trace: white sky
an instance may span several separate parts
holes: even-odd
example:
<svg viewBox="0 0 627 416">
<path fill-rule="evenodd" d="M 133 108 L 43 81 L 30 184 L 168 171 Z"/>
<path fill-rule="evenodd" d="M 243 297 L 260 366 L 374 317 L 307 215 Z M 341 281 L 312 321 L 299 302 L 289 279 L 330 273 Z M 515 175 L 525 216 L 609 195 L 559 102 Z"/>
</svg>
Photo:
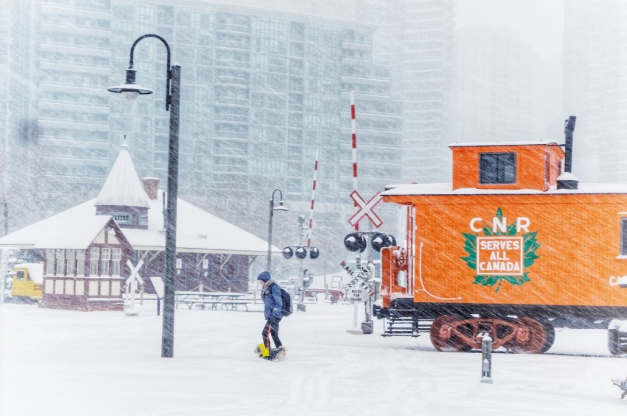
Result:
<svg viewBox="0 0 627 416">
<path fill-rule="evenodd" d="M 484 26 L 493 26 L 501 28 L 506 28 L 517 33 L 522 40 L 532 44 L 540 57 L 545 58 L 563 53 L 564 0 L 458 0 L 456 11 L 456 27 L 463 28 L 477 25 Z"/>
</svg>

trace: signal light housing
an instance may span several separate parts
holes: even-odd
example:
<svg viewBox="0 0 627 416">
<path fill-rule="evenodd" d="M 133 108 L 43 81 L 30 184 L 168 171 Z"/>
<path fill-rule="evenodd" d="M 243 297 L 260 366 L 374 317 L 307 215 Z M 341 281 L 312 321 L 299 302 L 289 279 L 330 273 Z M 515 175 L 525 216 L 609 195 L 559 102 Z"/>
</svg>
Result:
<svg viewBox="0 0 627 416">
<path fill-rule="evenodd" d="M 301 260 L 306 258 L 307 256 L 307 250 L 305 247 L 301 246 L 295 250 L 295 254 L 296 258 L 301 259 Z"/>
<path fill-rule="evenodd" d="M 344 244 L 346 249 L 351 252 L 356 252 L 358 251 L 363 252 L 367 246 L 367 242 L 364 236 L 357 233 L 351 233 L 346 235 L 344 239 Z"/>
<path fill-rule="evenodd" d="M 282 252 L 283 255 L 285 259 L 291 259 L 294 254 L 293 250 L 289 247 L 285 247 Z"/>
</svg>

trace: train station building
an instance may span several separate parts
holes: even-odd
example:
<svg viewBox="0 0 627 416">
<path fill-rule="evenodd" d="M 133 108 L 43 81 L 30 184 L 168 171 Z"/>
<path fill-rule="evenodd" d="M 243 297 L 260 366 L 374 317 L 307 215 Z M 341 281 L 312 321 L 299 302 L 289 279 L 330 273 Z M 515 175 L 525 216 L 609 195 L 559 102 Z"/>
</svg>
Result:
<svg viewBox="0 0 627 416">
<path fill-rule="evenodd" d="M 165 194 L 159 187 L 159 180 L 155 178 L 139 179 L 125 142 L 97 198 L 88 201 L 0 238 L 0 247 L 15 247 L 27 251 L 34 261 L 43 263 L 42 307 L 82 310 L 122 310 L 126 283 L 132 269 L 142 262 L 139 272 L 144 281 L 146 293 L 154 293 L 151 277 L 165 277 L 165 224 L 164 220 Z M 177 232 L 177 250 L 175 290 L 197 290 L 247 292 L 249 267 L 256 257 L 267 255 L 267 242 L 183 200 L 178 199 Z M 273 255 L 281 251 L 273 246 Z"/>
</svg>

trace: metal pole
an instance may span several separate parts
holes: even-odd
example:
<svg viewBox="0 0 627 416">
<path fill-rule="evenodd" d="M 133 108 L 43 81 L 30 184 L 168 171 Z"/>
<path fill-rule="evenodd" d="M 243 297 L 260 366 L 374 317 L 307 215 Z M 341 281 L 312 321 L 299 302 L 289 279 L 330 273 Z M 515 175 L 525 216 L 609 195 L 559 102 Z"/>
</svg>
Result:
<svg viewBox="0 0 627 416">
<path fill-rule="evenodd" d="M 268 243 L 267 266 L 267 270 L 271 275 L 271 257 L 272 235 L 272 231 L 273 211 L 274 197 L 274 193 L 273 193 L 269 203 L 269 215 L 268 238 Z"/>
<path fill-rule="evenodd" d="M 364 300 L 365 314 L 365 319 L 366 323 L 370 322 L 372 321 L 371 316 L 372 307 L 371 298 L 368 293 L 368 297 Z M 371 240 L 368 244 L 367 253 L 367 265 L 370 265 L 371 262 L 373 262 L 372 245 Z M 366 282 L 370 282 L 374 280 L 374 276 L 375 268 L 374 268 L 366 274 Z M 371 237 L 372 233 L 369 233 L 368 237 Z"/>
<path fill-rule="evenodd" d="M 354 309 L 353 314 L 353 328 L 357 329 L 358 327 L 358 316 L 359 302 L 357 301 L 353 301 L 353 305 Z M 361 259 L 359 251 L 356 256 L 356 267 L 355 269 L 358 274 L 361 269 Z M 358 236 L 360 235 L 358 232 Z"/>
<path fill-rule="evenodd" d="M 299 301 L 297 306 L 297 310 L 305 312 L 306 308 L 304 304 L 304 296 L 305 292 L 304 287 L 304 277 L 303 273 L 304 269 L 303 267 L 304 259 L 299 259 L 300 266 L 298 278 L 298 285 L 297 289 L 299 296 Z M 305 220 L 304 216 L 300 215 L 298 218 L 299 230 L 299 241 L 298 246 L 303 248 L 302 242 L 304 235 L 305 228 L 304 224 Z"/>
<path fill-rule="evenodd" d="M 491 371 L 492 349 L 492 339 L 487 333 L 482 340 L 482 370 L 481 383 L 492 384 Z"/>
<path fill-rule="evenodd" d="M 5 300 L 6 280 L 8 262 L 9 254 L 9 250 L 0 248 L 0 275 L 1 279 L 0 294 L 0 304 L 3 304 Z"/>
<path fill-rule="evenodd" d="M 166 261 L 166 269 L 164 291 L 163 323 L 162 340 L 162 357 L 173 358 L 174 336 L 175 290 L 176 262 L 176 233 L 177 211 L 178 177 L 179 126 L 180 82 L 181 70 L 180 66 L 175 64 L 170 69 L 171 80 L 170 109 L 170 123 L 168 169 L 168 179 L 166 245 L 165 251 Z"/>
<path fill-rule="evenodd" d="M 3 212 L 4 218 L 4 235 L 8 235 L 9 230 L 8 215 L 8 204 L 6 201 L 6 196 L 5 199 Z"/>
<path fill-rule="evenodd" d="M 573 133 L 575 128 L 576 120 L 576 116 L 570 116 L 568 120 L 566 120 L 564 132 L 565 134 L 565 172 L 572 173 L 572 166 L 573 144 Z"/>
</svg>

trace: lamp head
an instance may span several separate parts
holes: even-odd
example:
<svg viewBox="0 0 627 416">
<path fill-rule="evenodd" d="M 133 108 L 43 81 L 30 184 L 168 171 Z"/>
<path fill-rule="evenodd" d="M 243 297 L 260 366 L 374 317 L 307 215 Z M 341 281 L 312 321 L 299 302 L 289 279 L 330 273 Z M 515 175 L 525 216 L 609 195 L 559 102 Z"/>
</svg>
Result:
<svg viewBox="0 0 627 416">
<path fill-rule="evenodd" d="M 274 207 L 273 210 L 278 211 L 289 211 L 289 209 L 283 206 L 283 200 L 279 201 L 279 205 L 278 207 Z"/>
<path fill-rule="evenodd" d="M 121 93 L 127 100 L 131 101 L 136 99 L 140 95 L 145 95 L 154 93 L 152 90 L 144 88 L 135 83 L 136 75 L 136 70 L 130 68 L 126 70 L 126 82 L 122 85 L 109 88 L 108 91 L 116 93 Z"/>
</svg>

